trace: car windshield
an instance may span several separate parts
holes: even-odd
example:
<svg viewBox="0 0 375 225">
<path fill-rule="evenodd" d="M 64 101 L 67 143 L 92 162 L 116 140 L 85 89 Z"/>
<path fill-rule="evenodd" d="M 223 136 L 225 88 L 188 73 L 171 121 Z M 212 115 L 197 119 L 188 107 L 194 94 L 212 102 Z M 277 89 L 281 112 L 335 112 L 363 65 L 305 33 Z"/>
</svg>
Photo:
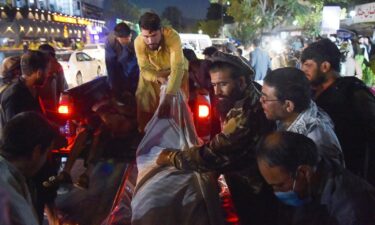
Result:
<svg viewBox="0 0 375 225">
<path fill-rule="evenodd" d="M 66 53 L 62 54 L 56 54 L 56 59 L 59 61 L 67 61 L 65 62 L 69 61 L 69 59 L 71 55 L 71 53 Z"/>
</svg>

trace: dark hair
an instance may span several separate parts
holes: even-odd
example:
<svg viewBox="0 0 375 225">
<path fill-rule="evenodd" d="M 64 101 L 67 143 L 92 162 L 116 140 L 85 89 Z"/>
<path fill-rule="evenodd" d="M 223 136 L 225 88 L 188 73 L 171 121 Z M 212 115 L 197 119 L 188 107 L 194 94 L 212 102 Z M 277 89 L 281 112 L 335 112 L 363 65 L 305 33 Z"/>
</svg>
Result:
<svg viewBox="0 0 375 225">
<path fill-rule="evenodd" d="M 129 26 L 126 23 L 122 22 L 118 24 L 117 24 L 114 29 L 114 33 L 116 37 L 127 37 L 131 34 L 131 30 Z"/>
<path fill-rule="evenodd" d="M 257 47 L 260 45 L 261 41 L 259 38 L 257 38 L 253 40 L 253 45 Z"/>
<path fill-rule="evenodd" d="M 58 129 L 50 124 L 43 116 L 35 112 L 22 112 L 13 117 L 12 119 L 7 122 L 3 130 L 1 149 L 1 153 L 4 157 L 9 158 L 17 158 L 30 156 L 36 146 L 41 145 L 41 150 L 45 152 L 55 138 L 57 138 L 59 135 Z"/>
<path fill-rule="evenodd" d="M 151 31 L 155 31 L 161 29 L 161 22 L 160 18 L 156 13 L 150 12 L 146 12 L 140 17 L 139 24 L 140 28 Z"/>
<path fill-rule="evenodd" d="M 341 56 L 340 52 L 338 48 L 333 42 L 328 39 L 323 39 L 309 45 L 302 53 L 301 58 L 301 62 L 303 63 L 307 60 L 313 60 L 319 65 L 324 62 L 326 61 L 330 63 L 332 69 L 339 73 L 340 69 L 340 56 Z"/>
<path fill-rule="evenodd" d="M 213 46 L 209 46 L 211 47 L 207 47 L 203 50 L 202 54 L 204 55 L 211 56 L 219 50 L 215 47 Z"/>
<path fill-rule="evenodd" d="M 48 61 L 48 59 L 45 54 L 40 51 L 36 51 L 30 50 L 28 51 L 22 55 L 21 60 L 21 68 L 22 74 L 28 76 L 35 72 L 39 70 L 43 70 L 47 69 Z"/>
<path fill-rule="evenodd" d="M 183 53 L 185 57 L 189 62 L 195 60 L 197 60 L 198 59 L 194 51 L 191 49 L 184 48 L 183 51 Z"/>
<path fill-rule="evenodd" d="M 20 64 L 21 58 L 20 56 L 11 56 L 13 57 L 8 57 L 4 59 L 0 68 L 0 76 L 2 76 L 4 84 L 5 83 L 10 83 L 13 79 L 18 77 L 21 76 L 21 68 Z"/>
<path fill-rule="evenodd" d="M 294 111 L 299 113 L 308 108 L 311 101 L 311 94 L 310 85 L 308 80 L 305 75 L 301 70 L 291 67 L 284 68 L 280 68 L 272 71 L 267 74 L 263 82 L 269 86 L 270 86 L 275 88 L 276 94 L 275 92 L 277 98 L 282 101 L 289 100 L 293 102 L 295 106 L 295 110 Z"/>
<path fill-rule="evenodd" d="M 263 137 L 261 139 L 258 143 L 256 149 L 256 156 L 257 160 L 263 160 L 269 164 L 269 166 L 274 167 L 276 166 L 285 168 L 289 172 L 294 175 L 300 165 L 308 165 L 314 167 L 319 163 L 319 157 L 316 145 L 311 139 L 301 134 L 285 131 L 280 132 L 274 132 Z"/>
<path fill-rule="evenodd" d="M 38 50 L 53 57 L 55 57 L 55 50 L 51 45 L 47 44 L 43 44 L 39 46 Z"/>
</svg>

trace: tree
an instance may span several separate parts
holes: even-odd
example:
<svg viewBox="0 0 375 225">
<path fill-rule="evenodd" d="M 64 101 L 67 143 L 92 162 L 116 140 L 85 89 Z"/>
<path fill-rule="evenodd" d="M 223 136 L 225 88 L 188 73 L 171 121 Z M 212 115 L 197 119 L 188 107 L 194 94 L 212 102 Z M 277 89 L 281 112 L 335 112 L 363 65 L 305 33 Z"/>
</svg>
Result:
<svg viewBox="0 0 375 225">
<path fill-rule="evenodd" d="M 181 31 L 183 27 L 183 23 L 182 22 L 183 20 L 182 13 L 177 7 L 173 6 L 169 6 L 164 9 L 164 10 L 161 17 L 163 19 L 165 19 L 169 21 L 172 27 L 178 31 Z"/>
<path fill-rule="evenodd" d="M 222 24 L 221 25 L 221 20 L 205 20 L 203 21 L 199 21 L 198 24 L 198 28 L 202 30 L 203 32 L 203 33 L 207 34 L 211 37 L 215 37 L 219 36 L 219 31 Z"/>
<path fill-rule="evenodd" d="M 245 0 L 231 0 L 228 10 L 229 15 L 233 16 L 236 23 L 236 28 L 233 34 L 234 37 L 244 42 L 247 42 L 257 36 L 265 32 L 272 32 L 275 27 L 282 25 L 286 25 L 290 24 L 295 20 L 299 21 L 300 26 L 310 29 L 313 29 L 313 33 L 317 31 L 321 17 L 320 16 L 323 5 L 327 2 L 340 3 L 348 2 L 345 0 L 329 0 L 327 1 L 321 0 Z"/>
<path fill-rule="evenodd" d="M 138 20 L 140 16 L 140 10 L 134 4 L 127 0 L 105 0 L 103 4 L 103 12 L 104 12 L 103 16 L 105 21 L 109 23 L 110 28 L 114 27 L 115 21 L 117 19 L 123 19 L 134 22 L 138 21 Z"/>
</svg>

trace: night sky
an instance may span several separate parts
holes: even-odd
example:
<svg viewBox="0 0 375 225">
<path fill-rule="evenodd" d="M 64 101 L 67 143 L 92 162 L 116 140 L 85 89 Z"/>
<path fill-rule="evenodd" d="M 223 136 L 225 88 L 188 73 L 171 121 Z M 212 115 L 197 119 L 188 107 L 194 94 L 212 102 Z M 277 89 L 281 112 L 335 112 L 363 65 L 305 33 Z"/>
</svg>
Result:
<svg viewBox="0 0 375 225">
<path fill-rule="evenodd" d="M 183 17 L 190 18 L 200 19 L 204 19 L 206 15 L 207 9 L 209 6 L 209 0 L 131 0 L 131 3 L 132 2 L 140 8 L 149 8 L 155 10 L 160 16 L 166 6 L 177 6 L 182 12 Z"/>
</svg>

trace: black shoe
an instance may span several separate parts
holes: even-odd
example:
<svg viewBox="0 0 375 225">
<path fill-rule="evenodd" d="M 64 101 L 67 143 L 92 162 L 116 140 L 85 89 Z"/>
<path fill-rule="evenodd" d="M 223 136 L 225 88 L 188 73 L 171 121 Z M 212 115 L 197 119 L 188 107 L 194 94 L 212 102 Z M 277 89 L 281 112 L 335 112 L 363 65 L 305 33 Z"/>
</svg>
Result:
<svg viewBox="0 0 375 225">
<path fill-rule="evenodd" d="M 72 182 L 72 180 L 70 174 L 64 171 L 61 171 L 57 176 L 53 176 L 49 177 L 48 181 L 44 181 L 43 184 L 44 187 L 48 188 L 52 187 L 56 187 L 60 185 L 61 184 L 71 184 Z"/>
</svg>

